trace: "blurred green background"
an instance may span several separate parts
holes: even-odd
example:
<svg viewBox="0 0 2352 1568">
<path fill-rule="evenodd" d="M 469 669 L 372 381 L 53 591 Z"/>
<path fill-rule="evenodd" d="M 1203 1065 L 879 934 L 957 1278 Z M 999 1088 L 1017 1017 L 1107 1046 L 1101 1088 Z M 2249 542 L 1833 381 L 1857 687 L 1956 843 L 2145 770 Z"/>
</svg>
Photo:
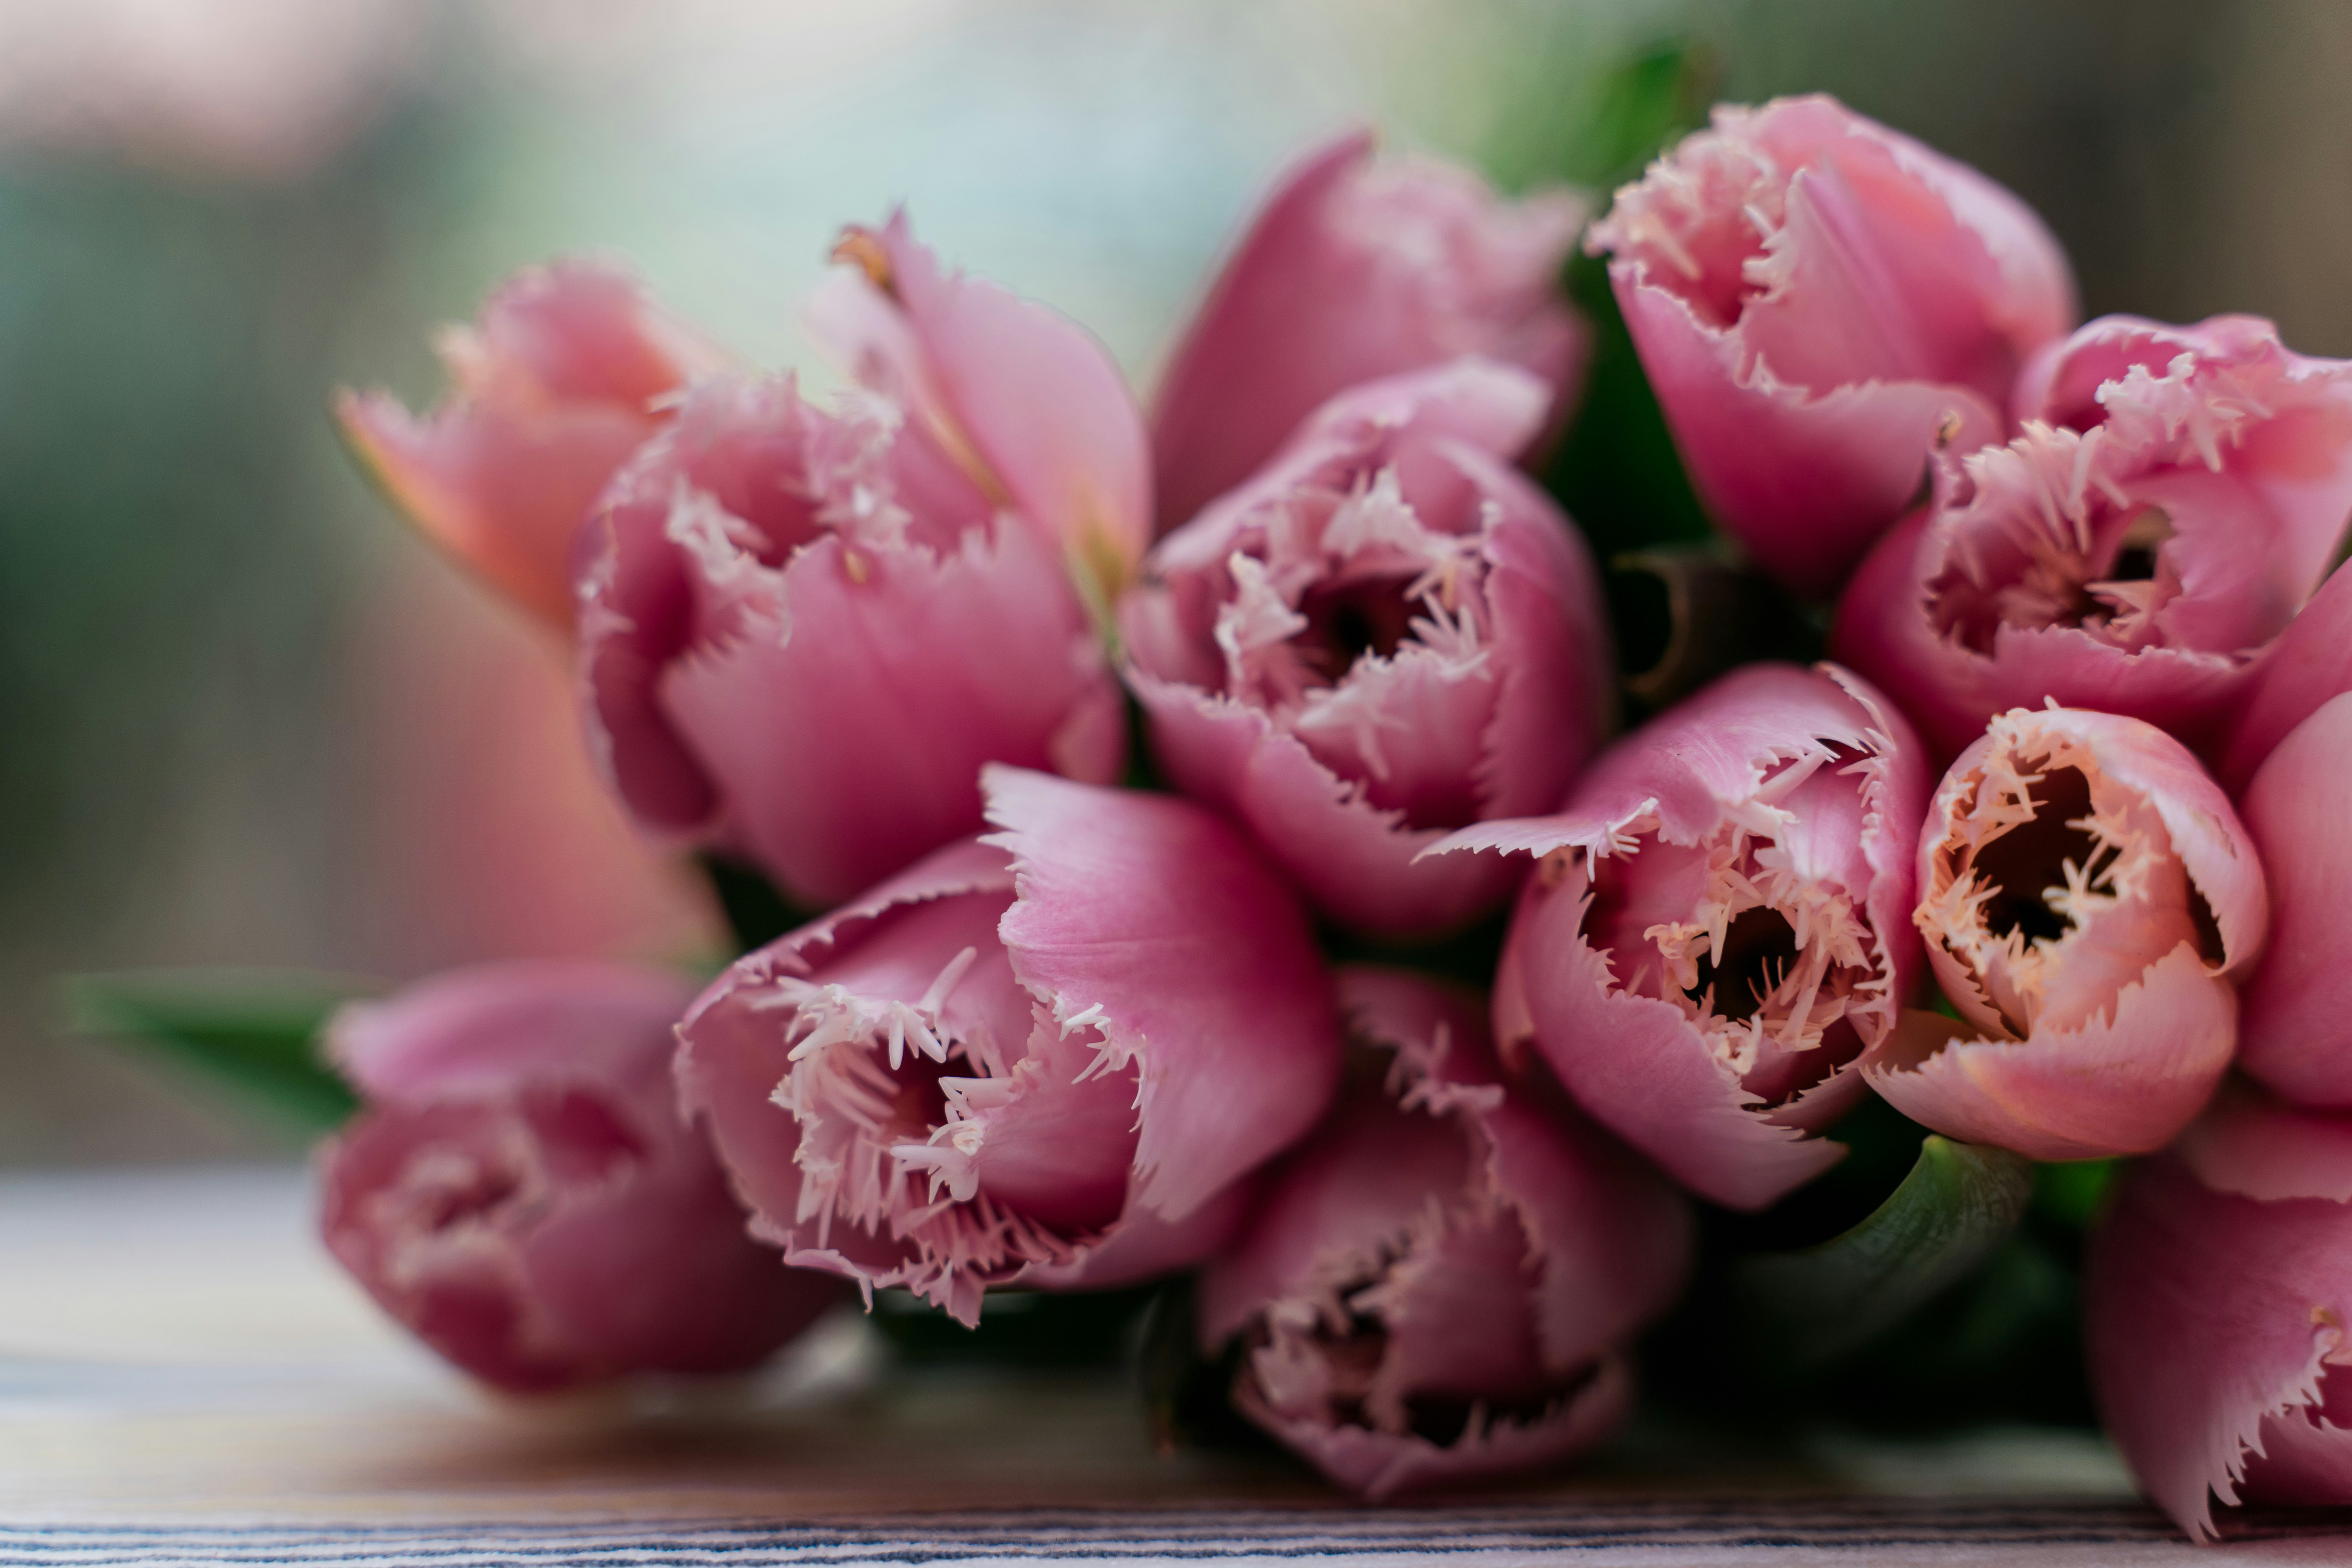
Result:
<svg viewBox="0 0 2352 1568">
<path fill-rule="evenodd" d="M 810 365 L 793 316 L 838 225 L 905 201 L 945 255 L 1081 317 L 1139 381 L 1258 188 L 1304 140 L 1354 119 L 1383 125 L 1392 142 L 1481 161 L 1507 181 L 1607 178 L 1612 154 L 1592 142 L 1594 80 L 1661 37 L 1696 39 L 1732 99 L 1822 88 L 1983 168 L 2036 205 L 2075 256 L 2087 308 L 2184 320 L 2230 309 L 2272 315 L 2304 352 L 2352 353 L 2352 9 L 2330 0 L 0 0 L 0 1164 L 170 1160 L 262 1152 L 259 1131 L 153 1067 L 60 1031 L 54 976 L 73 970 L 191 964 L 281 964 L 392 979 L 468 957 L 575 951 L 687 955 L 717 940 L 697 888 L 636 850 L 584 773 L 555 648 L 449 571 L 394 522 L 343 461 L 322 409 L 337 383 L 383 383 L 420 402 L 438 384 L 426 340 L 511 268 L 567 249 L 625 257 L 677 307 L 765 363 Z"/>
</svg>

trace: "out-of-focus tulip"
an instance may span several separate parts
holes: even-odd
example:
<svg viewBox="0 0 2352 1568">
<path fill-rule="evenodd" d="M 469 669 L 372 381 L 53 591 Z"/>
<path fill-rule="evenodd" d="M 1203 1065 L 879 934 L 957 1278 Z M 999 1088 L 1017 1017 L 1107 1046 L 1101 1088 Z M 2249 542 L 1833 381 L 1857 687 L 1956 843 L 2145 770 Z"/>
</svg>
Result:
<svg viewBox="0 0 2352 1568">
<path fill-rule="evenodd" d="M 941 270 L 930 250 L 915 241 L 902 212 L 877 229 L 850 228 L 835 251 L 838 265 L 809 302 L 811 331 L 860 381 L 902 405 L 981 492 L 1032 524 L 1059 552 L 1101 614 L 1130 577 L 1150 539 L 1150 453 L 1141 417 L 1116 365 L 1095 338 L 1066 318 L 985 281 Z"/>
<path fill-rule="evenodd" d="M 1196 1262 L 1223 1241 L 1241 1215 L 1254 1170 L 1308 1130 L 1330 1099 L 1339 1071 L 1339 1036 L 1327 977 L 1295 900 L 1225 825 L 1193 805 L 994 765 L 984 775 L 993 835 L 950 847 L 833 914 L 740 961 L 696 1003 L 680 1029 L 682 1081 L 766 1237 L 784 1247 L 788 1262 L 845 1274 L 866 1288 L 904 1286 L 971 1324 L 992 1286 L 1111 1286 Z"/>
<path fill-rule="evenodd" d="M 1244 1414 L 1342 1485 L 1372 1498 L 1426 1484 L 1528 1468 L 1577 1453 L 1606 1435 L 1631 1405 L 1631 1375 L 1622 1352 L 1634 1331 L 1670 1303 L 1688 1267 L 1690 1216 L 1675 1193 L 1559 1106 L 1542 1106 L 1503 1086 L 1493 1060 L 1482 1006 L 1416 975 L 1355 969 L 1338 977 L 1341 1005 L 1366 1060 L 1322 1129 L 1270 1173 L 1265 1194 L 1244 1233 L 1202 1275 L 1198 1294 L 1204 1351 L 1244 1339 L 1233 1397 Z"/>
<path fill-rule="evenodd" d="M 2221 752 L 2217 774 L 2233 795 L 2242 792 L 2274 748 L 2294 729 L 2332 699 L 2352 689 L 2352 573 L 2334 572 L 2275 640 L 2260 667 Z"/>
<path fill-rule="evenodd" d="M 2143 718 L 2201 748 L 2241 700 L 2260 655 L 2321 580 L 2352 507 L 2352 363 L 2308 359 L 2284 350 L 2269 322 L 2231 316 L 2181 329 L 2117 316 L 2092 323 L 2034 360 L 2020 382 L 2021 436 L 1962 458 L 1936 502 L 1892 531 L 1860 570 L 1841 604 L 1833 647 L 1838 658 L 1872 671 L 1946 757 L 1969 744 L 1994 713 L 2051 700 Z"/>
<path fill-rule="evenodd" d="M 350 1006 L 330 1026 L 331 1056 L 368 1105 L 323 1151 L 325 1244 L 379 1303 L 446 1358 L 484 1382 L 515 1392 L 551 1391 L 636 1372 L 719 1373 L 754 1365 L 839 1298 L 837 1282 L 786 1268 L 753 1239 L 704 1138 L 681 1115 L 673 1081 L 673 1026 L 693 992 L 683 978 L 614 965 L 539 960 L 451 971 L 385 1000 Z"/>
<path fill-rule="evenodd" d="M 2243 1068 L 2293 1102 L 2352 1109 L 2352 934 L 2344 919 L 2352 900 L 2352 818 L 2343 794 L 2352 775 L 2352 694 L 2334 698 L 2301 723 L 2273 750 L 2240 798 L 2239 808 L 2264 868 L 2271 899 L 2271 938 L 2260 962 L 2241 987 L 2239 1062 Z"/>
<path fill-rule="evenodd" d="M 1160 543 L 1122 610 L 1132 687 L 1150 716 L 1155 752 L 1181 788 L 1229 810 L 1334 920 L 1383 934 L 1424 933 L 1460 924 L 1507 895 L 1517 868 L 1466 857 L 1414 865 L 1414 855 L 1454 827 L 1552 807 L 1606 728 L 1611 700 L 1606 626 L 1590 556 L 1557 507 L 1507 464 L 1540 426 L 1549 393 L 1527 372 L 1475 358 L 1359 388 L 1322 408 L 1267 468 Z"/>
<path fill-rule="evenodd" d="M 363 465 L 421 531 L 496 589 L 562 628 L 572 626 L 574 539 L 604 482 L 667 419 L 667 402 L 690 380 L 723 368 L 722 355 L 646 300 L 631 278 L 605 264 L 570 260 L 518 273 L 487 299 L 473 327 L 447 327 L 435 344 L 451 382 L 451 395 L 428 416 L 419 420 L 386 393 L 340 394 L 336 413 L 347 439 Z"/>
<path fill-rule="evenodd" d="M 2253 843 L 2220 789 L 2179 742 L 2140 720 L 2077 710 L 2019 710 L 2002 715 L 1954 763 L 1937 789 L 1917 843 L 1918 922 L 1937 979 L 1962 1020 L 1911 1011 L 1866 1070 L 1873 1088 L 1906 1115 L 1950 1137 L 2058 1162 L 2146 1152 L 2161 1146 L 2198 1113 L 2228 1067 L 2238 1032 L 2234 984 L 2261 952 L 2268 915 L 2263 871 Z"/>
<path fill-rule="evenodd" d="M 1507 1056 L 1531 1044 L 1585 1109 L 1696 1193 L 1728 1206 L 1759 1209 L 1835 1163 L 1844 1150 L 1816 1136 L 1853 1104 L 1864 1087 L 1854 1061 L 1886 1037 L 1918 972 L 1918 940 L 1911 926 L 1913 847 L 1927 794 L 1927 763 L 1902 716 L 1857 678 L 1840 668 L 1757 665 L 1732 673 L 1617 743 L 1580 781 L 1560 816 L 1476 826 L 1442 842 L 1439 850 L 1495 849 L 1540 861 L 1522 892 L 1496 980 L 1496 1027 Z"/>
<path fill-rule="evenodd" d="M 1107 782 L 1123 766 L 1125 721 L 1116 683 L 1054 546 L 998 510 L 925 434 L 883 397 L 854 392 L 835 415 L 811 408 L 788 379 L 720 378 L 700 384 L 668 429 L 615 479 L 588 537 L 580 623 L 591 731 L 599 756 L 636 820 L 657 835 L 718 844 L 757 860 L 794 898 L 823 908 L 850 896 L 982 825 L 981 764 L 999 760 Z"/>
<path fill-rule="evenodd" d="M 1696 490 L 1717 521 L 1791 588 L 1824 598 L 1919 494 L 1934 450 L 1967 451 L 2004 437 L 2011 383 L 2029 354 L 2074 323 L 2072 276 L 2056 241 L 2021 202 L 1981 175 L 1820 96 L 1716 109 L 1712 128 L 1687 138 L 1618 195 L 1587 246 L 1609 254 L 1615 295 Z"/>
<path fill-rule="evenodd" d="M 1376 163 L 1369 131 L 1342 135 L 1299 161 L 1276 185 L 1218 278 L 1172 359 L 1155 404 L 1152 434 L 1160 525 L 1164 531 L 1187 521 L 1212 499 L 1242 483 L 1322 404 L 1351 387 L 1472 353 L 1522 365 L 1564 401 L 1584 367 L 1588 332 L 1561 291 L 1563 266 L 1586 216 L 1581 200 L 1561 190 L 1504 201 L 1470 171 L 1429 160 Z"/>
<path fill-rule="evenodd" d="M 2108 1215 L 2091 1237 L 2083 1289 L 2091 1377 L 2106 1426 L 2149 1496 L 2193 1536 L 2214 1539 L 2211 1503 L 2352 1504 L 2352 1384 L 2342 1369 L 2352 1354 L 2344 1326 L 2352 1320 L 2352 1118 L 2285 1109 L 2242 1084 L 2231 1084 L 2171 1151 L 2126 1173 Z"/>
</svg>

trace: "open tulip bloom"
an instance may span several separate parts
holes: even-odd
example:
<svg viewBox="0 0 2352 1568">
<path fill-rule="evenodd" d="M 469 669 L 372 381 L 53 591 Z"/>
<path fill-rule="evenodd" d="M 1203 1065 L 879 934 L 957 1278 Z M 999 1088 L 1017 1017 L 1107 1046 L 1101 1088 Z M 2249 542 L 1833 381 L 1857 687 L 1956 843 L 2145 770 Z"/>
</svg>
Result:
<svg viewBox="0 0 2352 1568">
<path fill-rule="evenodd" d="M 1874 1088 L 1905 1114 L 1954 1138 L 2002 1146 L 2040 1160 L 2083 1160 L 2158 1149 L 2194 1117 L 2227 1068 L 2236 1042 L 2235 985 L 2262 948 L 2269 915 L 2263 872 L 2252 840 L 2224 795 L 2179 742 L 2139 720 L 2075 710 L 2019 710 L 2001 716 L 1952 766 L 1937 791 L 1917 846 L 1918 922 L 1934 972 L 1959 1019 L 1913 1011 L 1867 1069 Z"/>
<path fill-rule="evenodd" d="M 904 1291 L 976 1328 L 991 1292 L 1161 1285 L 1150 1359 L 1171 1432 L 1210 1399 L 1365 1498 L 1548 1466 L 1601 1443 L 1632 1410 L 1639 1345 L 1695 1375 L 1654 1378 L 1693 1400 L 1822 1395 L 1897 1371 L 1949 1306 L 2090 1234 L 2084 1304 L 2097 1403 L 2148 1492 L 2192 1533 L 2212 1532 L 2211 1499 L 2352 1502 L 2352 574 L 2327 580 L 2352 515 L 2352 363 L 2292 353 L 2259 318 L 2077 320 L 2069 264 L 2039 218 L 1988 178 L 1819 96 L 1717 110 L 1620 191 L 1587 232 L 1695 494 L 1725 535 L 1672 605 L 1676 702 L 1617 735 L 1621 653 L 1655 628 L 1622 560 L 1597 563 L 1562 492 L 1602 537 L 1675 550 L 1631 433 L 1654 412 L 1613 373 L 1580 387 L 1593 340 L 1565 290 L 1586 198 L 1498 193 L 1475 174 L 1337 135 L 1284 172 L 1207 287 L 1147 405 L 1085 327 L 935 258 L 900 214 L 844 233 L 806 321 L 845 374 L 830 395 L 730 361 L 605 262 L 520 272 L 440 343 L 451 391 L 423 417 L 378 393 L 337 404 L 354 454 L 425 534 L 563 636 L 588 754 L 649 844 L 714 856 L 741 955 L 700 991 L 664 973 L 568 960 L 464 969 L 341 1014 L 328 1038 L 363 1109 L 321 1152 L 327 1245 L 384 1310 L 480 1382 L 518 1394 L 753 1365 L 848 1292 Z M 1940 1136 L 1846 1233 L 1767 1256 L 1878 1182 L 1892 1110 Z M 2125 1160 L 2110 1208 L 2065 1218 L 2026 1163 Z M 1736 1367 L 1691 1354 L 1706 1304 L 1667 1314 L 1694 1276 L 1741 1314 Z M 2064 1289 L 1970 1317 L 2041 1347 Z M 1842 1302 L 1835 1345 L 1788 1327 L 1821 1300 Z M 761 927 L 752 870 L 803 913 Z M 1921 1386 L 1991 1351 L 1940 1344 Z M 1778 663 L 1827 626 L 1832 664 Z"/>
<path fill-rule="evenodd" d="M 1560 815 L 1468 827 L 1440 842 L 1432 852 L 1496 851 L 1540 862 L 1521 894 L 1495 984 L 1496 1030 L 1507 1052 L 1533 1048 L 1589 1111 L 1695 1192 L 1733 1207 L 1760 1208 L 1836 1162 L 1843 1149 L 1816 1136 L 1863 1092 L 1855 1061 L 1885 1037 L 1917 972 L 1918 942 L 1911 928 L 1910 827 L 1925 804 L 1926 766 L 1907 724 L 1864 683 L 1843 669 L 1761 665 L 1734 673 L 1619 742 L 1581 778 Z"/>
</svg>

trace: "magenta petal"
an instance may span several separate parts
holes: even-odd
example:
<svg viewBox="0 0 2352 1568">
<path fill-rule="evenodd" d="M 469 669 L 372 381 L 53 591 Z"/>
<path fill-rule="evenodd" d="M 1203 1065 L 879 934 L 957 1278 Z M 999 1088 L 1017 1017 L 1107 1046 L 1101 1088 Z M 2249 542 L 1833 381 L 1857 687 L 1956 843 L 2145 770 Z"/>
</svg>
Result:
<svg viewBox="0 0 2352 1568">
<path fill-rule="evenodd" d="M 1141 1060 L 1132 1205 L 1177 1221 L 1297 1138 L 1312 1122 L 1332 1093 L 1338 1068 L 1338 1032 L 1319 956 L 1297 904 L 1229 828 L 1202 809 L 1181 801 L 1080 786 L 1043 774 L 993 764 L 983 775 L 994 842 L 1013 857 L 1021 895 L 1001 928 L 1017 975 L 1036 994 L 1053 997 L 1064 1030 L 1093 1027 L 1108 1055 Z"/>
<path fill-rule="evenodd" d="M 449 328 L 439 345 L 454 387 L 452 396 L 425 419 L 415 418 L 386 394 L 342 394 L 335 405 L 342 431 L 365 466 L 423 532 L 497 589 L 562 627 L 572 624 L 572 541 L 603 484 L 664 421 L 657 403 L 693 377 L 721 369 L 723 357 L 647 303 L 633 279 L 604 264 L 572 261 L 520 272 L 489 296 L 474 328 Z"/>
<path fill-rule="evenodd" d="M 2243 1496 L 2285 1501 L 2341 1503 L 2352 1500 L 2352 1435 L 2344 1428 L 2334 1372 L 2346 1357 L 2343 1325 L 2352 1315 L 2352 1206 L 2317 1197 L 2263 1201 L 2208 1186 L 2179 1159 L 2167 1155 L 2130 1172 L 2092 1242 L 2084 1280 L 2084 1309 L 2093 1381 L 2106 1426 L 2150 1497 L 2192 1535 L 2212 1540 L 2211 1500 L 2231 1506 Z M 2332 1161 L 2340 1168 L 2352 1146 L 2352 1127 L 2338 1121 L 2322 1133 L 2341 1147 Z"/>
<path fill-rule="evenodd" d="M 1117 593 L 1151 538 L 1150 455 L 1141 418 L 1113 361 L 1090 334 L 1056 312 L 962 273 L 942 273 L 931 251 L 915 241 L 902 211 L 877 231 L 850 229 L 840 254 L 864 270 L 842 273 L 811 303 L 811 325 L 860 379 L 914 408 L 946 450 L 963 458 L 1053 545 L 1093 574 L 1105 595 Z"/>
<path fill-rule="evenodd" d="M 2352 882 L 2352 828 L 2340 793 L 2352 763 L 2352 694 L 2329 700 L 2273 748 L 2242 795 L 2241 809 L 2267 870 L 2273 923 L 2270 946 L 2242 988 L 2240 1052 L 2244 1069 L 2292 1101 L 2335 1107 L 2352 1106 L 2352 1064 L 2344 1034 L 2352 975 L 2347 973 L 2345 914 Z"/>
<path fill-rule="evenodd" d="M 1545 384 L 1547 405 L 1559 402 L 1582 368 L 1586 331 L 1562 296 L 1557 280 L 1583 215 L 1571 196 L 1552 192 L 1506 204 L 1465 170 L 1420 161 L 1374 166 L 1370 133 L 1359 131 L 1337 138 L 1294 164 L 1259 211 L 1171 358 L 1154 408 L 1153 435 L 1161 529 L 1173 529 L 1259 467 L 1319 405 L 1352 386 L 1475 353 L 1521 365 Z"/>
</svg>

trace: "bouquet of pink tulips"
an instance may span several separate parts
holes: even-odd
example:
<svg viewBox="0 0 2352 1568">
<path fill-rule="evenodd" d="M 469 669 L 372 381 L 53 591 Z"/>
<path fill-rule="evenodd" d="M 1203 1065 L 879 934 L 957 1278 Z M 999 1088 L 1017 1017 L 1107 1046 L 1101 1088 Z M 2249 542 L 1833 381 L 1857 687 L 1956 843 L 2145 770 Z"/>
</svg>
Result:
<svg viewBox="0 0 2352 1568">
<path fill-rule="evenodd" d="M 444 342 L 451 390 L 423 417 L 376 394 L 340 405 L 354 452 L 420 530 L 568 643 L 585 747 L 641 831 L 784 910 L 715 978 L 584 962 L 470 968 L 341 1009 L 325 1047 L 362 1105 L 322 1154 L 327 1245 L 385 1309 L 473 1377 L 513 1392 L 751 1366 L 847 1297 L 989 1331 L 1006 1293 L 1104 1292 L 1126 1312 L 1149 1297 L 1153 1413 L 1171 1441 L 1269 1438 L 1369 1498 L 1557 1464 L 1606 1438 L 1645 1397 L 1666 1412 L 2034 1414 L 2102 1420 L 2155 1501 L 2200 1535 L 2219 1503 L 2352 1501 L 2352 823 L 2326 777 L 2352 764 L 2352 579 L 2327 580 L 2352 516 L 2352 364 L 2294 354 L 2261 319 L 2078 321 L 2069 263 L 2035 215 L 1989 179 L 1822 97 L 1717 109 L 1598 212 L 1565 190 L 1502 197 L 1467 171 L 1333 141 L 1276 182 L 1141 404 L 1081 326 L 943 262 L 901 214 L 845 232 L 807 318 L 848 385 L 826 400 L 735 360 L 604 263 L 523 271 Z M 1679 463 L 1632 484 L 1645 428 Z"/>
</svg>

